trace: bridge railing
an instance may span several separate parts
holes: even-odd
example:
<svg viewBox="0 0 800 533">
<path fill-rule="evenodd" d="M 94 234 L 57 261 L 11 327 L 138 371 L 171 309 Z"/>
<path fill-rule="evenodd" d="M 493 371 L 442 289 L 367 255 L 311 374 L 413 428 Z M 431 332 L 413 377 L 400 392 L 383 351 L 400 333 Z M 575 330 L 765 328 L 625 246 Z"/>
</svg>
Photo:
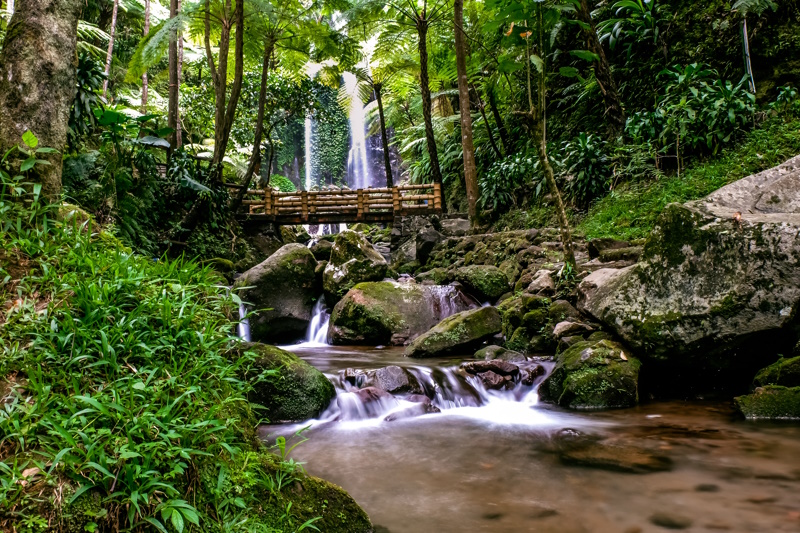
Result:
<svg viewBox="0 0 800 533">
<path fill-rule="evenodd" d="M 251 198 L 246 198 L 242 204 L 249 215 L 259 215 L 289 222 L 323 220 L 359 221 L 364 220 L 389 220 L 393 217 L 414 214 L 425 214 L 441 212 L 442 206 L 441 186 L 437 184 L 416 184 L 414 185 L 402 185 L 391 188 L 375 188 L 351 190 L 332 190 L 281 192 L 270 189 L 249 189 L 246 194 Z"/>
</svg>

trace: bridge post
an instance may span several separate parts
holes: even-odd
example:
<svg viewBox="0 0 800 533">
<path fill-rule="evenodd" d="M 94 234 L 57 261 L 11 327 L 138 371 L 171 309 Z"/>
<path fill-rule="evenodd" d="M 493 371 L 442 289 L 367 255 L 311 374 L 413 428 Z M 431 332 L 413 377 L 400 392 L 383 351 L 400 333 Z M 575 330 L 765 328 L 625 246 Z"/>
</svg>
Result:
<svg viewBox="0 0 800 533">
<path fill-rule="evenodd" d="M 308 221 L 308 191 L 301 191 L 301 217 L 304 222 Z"/>
<path fill-rule="evenodd" d="M 265 215 L 269 216 L 273 214 L 272 205 L 272 190 L 270 186 L 266 185 L 264 189 L 264 205 Z"/>
<path fill-rule="evenodd" d="M 357 189 L 357 220 L 362 221 L 364 217 L 364 193 L 363 189 Z"/>
<path fill-rule="evenodd" d="M 400 192 L 397 186 L 392 188 L 392 192 L 393 214 L 395 218 L 399 216 L 401 208 L 400 197 Z"/>
<path fill-rule="evenodd" d="M 440 183 L 434 183 L 433 190 L 434 188 L 434 207 L 437 211 L 441 212 L 442 208 L 442 191 Z"/>
</svg>

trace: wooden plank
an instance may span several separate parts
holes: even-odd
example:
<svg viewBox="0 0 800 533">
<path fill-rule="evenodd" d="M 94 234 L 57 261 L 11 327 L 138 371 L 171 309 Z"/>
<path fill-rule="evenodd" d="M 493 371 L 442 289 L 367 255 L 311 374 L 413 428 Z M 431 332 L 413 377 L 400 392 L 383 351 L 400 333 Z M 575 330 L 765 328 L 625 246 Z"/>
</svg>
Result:
<svg viewBox="0 0 800 533">
<path fill-rule="evenodd" d="M 364 210 L 364 197 L 363 190 L 359 188 L 358 192 L 357 207 L 357 220 L 359 221 L 363 220 Z"/>
</svg>

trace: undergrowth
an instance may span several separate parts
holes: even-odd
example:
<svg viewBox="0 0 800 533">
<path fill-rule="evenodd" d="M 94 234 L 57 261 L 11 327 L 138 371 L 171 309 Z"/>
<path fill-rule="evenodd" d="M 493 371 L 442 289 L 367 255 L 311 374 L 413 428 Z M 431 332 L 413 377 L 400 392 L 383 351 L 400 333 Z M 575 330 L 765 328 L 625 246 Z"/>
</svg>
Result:
<svg viewBox="0 0 800 533">
<path fill-rule="evenodd" d="M 231 357 L 234 300 L 216 273 L 189 260 L 156 261 L 133 254 L 117 238 L 98 229 L 89 217 L 46 204 L 39 196 L 40 188 L 0 168 L 0 302 L 4 302 L 0 315 L 0 530 L 18 532 L 59 531 L 249 531 L 270 532 L 316 529 L 314 508 L 294 506 L 290 486 L 306 477 L 301 466 L 288 458 L 285 445 L 279 456 L 267 452 L 255 436 L 257 420 L 246 399 L 253 383 L 273 377 L 274 369 L 251 375 L 255 353 L 238 351 Z"/>
</svg>

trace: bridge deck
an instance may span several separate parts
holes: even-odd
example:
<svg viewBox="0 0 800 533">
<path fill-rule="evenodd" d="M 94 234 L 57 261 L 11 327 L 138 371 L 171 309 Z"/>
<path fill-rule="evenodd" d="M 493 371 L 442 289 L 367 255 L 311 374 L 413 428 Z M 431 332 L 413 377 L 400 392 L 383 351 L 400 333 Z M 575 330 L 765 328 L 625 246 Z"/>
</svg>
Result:
<svg viewBox="0 0 800 533">
<path fill-rule="evenodd" d="M 263 189 L 248 189 L 246 198 L 243 202 L 243 212 L 236 214 L 241 220 L 257 222 L 273 222 L 284 225 L 299 224 L 346 223 L 365 222 L 392 222 L 396 216 L 419 215 L 442 213 L 441 185 L 435 184 L 420 184 L 418 185 L 403 185 L 390 188 L 376 188 L 352 190 L 323 190 L 317 191 L 279 192 L 269 188 Z"/>
</svg>

